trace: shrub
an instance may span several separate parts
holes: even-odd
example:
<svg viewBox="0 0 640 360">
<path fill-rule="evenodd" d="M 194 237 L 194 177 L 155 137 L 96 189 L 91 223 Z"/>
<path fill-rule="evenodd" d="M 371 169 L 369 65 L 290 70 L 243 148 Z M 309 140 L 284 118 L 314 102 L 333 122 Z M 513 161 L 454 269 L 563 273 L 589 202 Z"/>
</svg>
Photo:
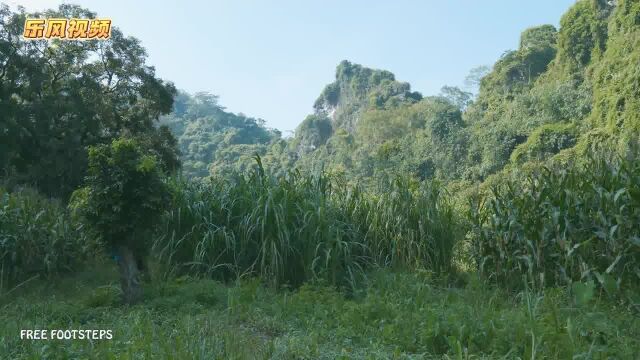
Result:
<svg viewBox="0 0 640 360">
<path fill-rule="evenodd" d="M 578 130 L 574 124 L 553 123 L 541 126 L 532 132 L 525 143 L 519 145 L 511 154 L 511 162 L 521 164 L 527 161 L 541 161 L 548 158 L 564 149 L 572 147 L 576 144 L 576 140 L 578 135 Z"/>
</svg>

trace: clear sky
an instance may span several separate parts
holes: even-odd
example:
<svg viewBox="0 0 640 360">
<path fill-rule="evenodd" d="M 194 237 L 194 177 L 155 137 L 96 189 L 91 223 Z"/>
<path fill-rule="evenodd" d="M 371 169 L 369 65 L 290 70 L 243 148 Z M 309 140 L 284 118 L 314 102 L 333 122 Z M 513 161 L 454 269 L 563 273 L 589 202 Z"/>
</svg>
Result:
<svg viewBox="0 0 640 360">
<path fill-rule="evenodd" d="M 276 0 L 272 1 L 226 0 L 169 1 L 165 0 L 70 0 L 112 20 L 126 34 L 139 38 L 149 54 L 148 62 L 155 67 L 158 75 L 175 83 L 177 87 L 190 92 L 206 91 L 219 95 L 221 104 L 231 111 L 265 119 L 268 126 L 291 131 L 312 111 L 312 104 L 325 85 L 333 81 L 336 65 L 344 59 L 370 67 L 389 70 L 395 74 L 397 79 L 411 83 L 413 89 L 426 95 L 437 94 L 443 85 L 461 86 L 469 70 L 480 65 L 492 65 L 504 51 L 518 47 L 519 33 L 526 28 L 542 24 L 558 24 L 561 16 L 576 0 Z M 0 0 L 11 5 L 24 5 L 29 11 L 58 6 L 60 0 Z"/>
</svg>

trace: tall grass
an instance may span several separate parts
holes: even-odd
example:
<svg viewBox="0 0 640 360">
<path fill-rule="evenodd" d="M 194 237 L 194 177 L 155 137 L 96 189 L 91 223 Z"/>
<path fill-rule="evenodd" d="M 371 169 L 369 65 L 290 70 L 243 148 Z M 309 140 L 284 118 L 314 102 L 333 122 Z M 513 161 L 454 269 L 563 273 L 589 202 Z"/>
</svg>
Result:
<svg viewBox="0 0 640 360">
<path fill-rule="evenodd" d="M 348 219 L 348 213 L 331 203 L 332 191 L 330 182 L 325 176 L 305 177 L 293 172 L 285 178 L 275 179 L 260 171 L 247 176 L 236 176 L 229 179 L 212 179 L 210 184 L 174 182 L 174 208 L 166 214 L 163 228 L 154 245 L 154 251 L 164 263 L 179 265 L 190 270 L 224 278 L 249 274 L 259 275 L 277 285 L 289 284 L 294 287 L 311 278 L 321 278 L 336 284 L 354 278 L 369 260 L 360 234 Z"/>
<path fill-rule="evenodd" d="M 21 190 L 10 193 L 0 187 L 0 285 L 9 286 L 34 275 L 49 275 L 53 273 L 72 270 L 80 264 L 95 247 L 87 239 L 85 235 L 69 217 L 65 207 L 53 200 L 43 198 L 34 191 L 28 190 Z"/>
<path fill-rule="evenodd" d="M 374 196 L 365 193 L 357 187 L 349 186 L 339 178 L 322 173 L 304 175 L 294 172 L 279 178 L 266 174 L 260 165 L 257 171 L 251 174 L 211 180 L 209 184 L 174 181 L 174 207 L 166 214 L 154 246 L 154 252 L 163 263 L 177 266 L 184 271 L 195 271 L 216 277 L 229 278 L 250 274 L 261 276 L 277 285 L 297 286 L 306 281 L 321 279 L 338 286 L 353 284 L 365 268 L 375 265 L 430 268 L 436 271 L 447 271 L 450 265 L 454 240 L 452 208 L 444 201 L 437 185 L 417 187 L 405 180 L 398 179 L 389 185 L 389 191 Z"/>
<path fill-rule="evenodd" d="M 529 174 L 523 182 L 508 180 L 494 187 L 489 195 L 476 204 L 471 213 L 476 258 L 483 274 L 501 283 L 509 285 L 522 284 L 523 275 L 536 287 L 590 280 L 601 283 L 608 292 L 615 292 L 623 284 L 632 284 L 640 281 L 640 163 L 637 158 L 624 158 L 602 154 L 592 154 L 584 162 L 563 167 L 544 167 Z"/>
<path fill-rule="evenodd" d="M 366 241 L 377 264 L 388 266 L 413 269 L 418 268 L 427 268 L 435 272 L 444 273 L 449 272 L 455 243 L 460 234 L 452 205 L 442 187 L 436 182 L 419 182 L 407 177 L 395 177 L 376 194 L 361 203 L 354 213 L 358 222 L 365 231 Z"/>
</svg>

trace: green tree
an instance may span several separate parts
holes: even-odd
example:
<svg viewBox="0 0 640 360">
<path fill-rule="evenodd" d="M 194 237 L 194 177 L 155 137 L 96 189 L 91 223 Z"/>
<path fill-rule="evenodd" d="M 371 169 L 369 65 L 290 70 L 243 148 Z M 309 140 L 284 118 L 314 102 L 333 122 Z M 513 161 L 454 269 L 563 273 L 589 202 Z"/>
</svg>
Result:
<svg viewBox="0 0 640 360">
<path fill-rule="evenodd" d="M 125 133 L 134 135 L 161 136 L 154 144 L 167 144 L 168 132 L 156 131 L 154 123 L 160 115 L 171 112 L 175 87 L 156 77 L 154 68 L 146 64 L 146 52 L 137 39 L 125 36 L 119 29 L 113 27 L 110 39 L 103 41 L 24 40 L 21 35 L 26 17 L 71 18 L 94 18 L 96 14 L 77 6 L 61 5 L 58 9 L 29 15 L 22 10 L 13 13 L 5 4 L 0 7 L 0 176 L 10 176 L 19 182 L 34 186 L 48 195 L 65 198 L 82 182 L 87 166 L 87 146 L 106 144 Z"/>
<path fill-rule="evenodd" d="M 487 74 L 491 72 L 491 68 L 485 65 L 481 65 L 470 70 L 468 75 L 466 76 L 464 81 L 465 87 L 473 93 L 476 93 L 481 83 L 482 78 L 486 76 Z"/>
<path fill-rule="evenodd" d="M 115 254 L 118 262 L 124 299 L 126 303 L 134 303 L 140 299 L 142 292 L 140 281 L 140 271 L 143 267 L 143 259 L 149 246 L 152 227 L 169 201 L 169 190 L 163 179 L 160 162 L 150 149 L 143 147 L 140 142 L 132 138 L 120 138 L 107 145 L 100 145 L 89 148 L 88 176 L 86 178 L 86 186 L 75 191 L 72 197 L 72 208 Z"/>
<path fill-rule="evenodd" d="M 457 87 L 451 86 L 443 86 L 440 92 L 440 96 L 445 98 L 450 102 L 455 105 L 462 111 L 469 105 L 472 103 L 473 93 L 466 92 Z"/>
</svg>

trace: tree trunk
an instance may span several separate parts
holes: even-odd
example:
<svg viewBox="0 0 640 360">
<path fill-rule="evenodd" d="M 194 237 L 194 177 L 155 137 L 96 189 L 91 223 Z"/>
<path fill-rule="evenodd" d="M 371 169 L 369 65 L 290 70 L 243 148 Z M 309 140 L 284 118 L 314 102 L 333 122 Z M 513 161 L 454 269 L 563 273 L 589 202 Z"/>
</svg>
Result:
<svg viewBox="0 0 640 360">
<path fill-rule="evenodd" d="M 138 269 L 138 263 L 132 250 L 126 246 L 119 246 L 119 252 L 120 258 L 118 263 L 120 272 L 121 286 L 125 303 L 129 304 L 133 304 L 139 301 L 142 296 L 142 288 L 140 282 L 140 273 Z"/>
</svg>

